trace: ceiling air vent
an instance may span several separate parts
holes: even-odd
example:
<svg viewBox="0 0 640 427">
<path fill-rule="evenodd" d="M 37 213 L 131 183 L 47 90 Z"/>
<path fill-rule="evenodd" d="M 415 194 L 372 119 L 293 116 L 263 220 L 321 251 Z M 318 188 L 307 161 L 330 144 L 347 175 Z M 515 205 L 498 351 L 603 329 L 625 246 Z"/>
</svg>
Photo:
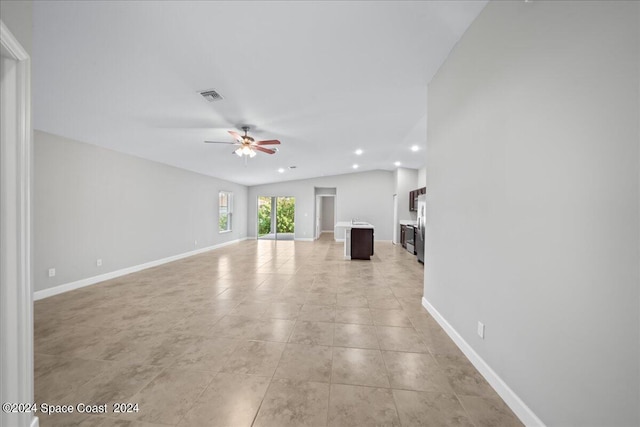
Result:
<svg viewBox="0 0 640 427">
<path fill-rule="evenodd" d="M 224 99 L 217 91 L 213 90 L 206 90 L 199 93 L 209 102 L 219 101 Z"/>
</svg>

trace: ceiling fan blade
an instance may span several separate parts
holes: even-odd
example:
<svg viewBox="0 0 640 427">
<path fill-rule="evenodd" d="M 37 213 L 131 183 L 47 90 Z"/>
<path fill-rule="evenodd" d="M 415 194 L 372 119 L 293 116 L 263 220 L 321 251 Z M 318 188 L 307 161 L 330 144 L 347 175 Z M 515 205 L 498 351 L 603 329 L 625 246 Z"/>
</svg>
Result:
<svg viewBox="0 0 640 427">
<path fill-rule="evenodd" d="M 265 140 L 263 141 L 258 141 L 254 144 L 259 145 L 277 145 L 281 144 L 279 140 Z"/>
<path fill-rule="evenodd" d="M 209 141 L 205 140 L 204 142 L 206 143 L 223 144 L 230 144 L 235 145 L 238 143 L 234 142 L 227 142 L 213 141 Z"/>
<path fill-rule="evenodd" d="M 241 135 L 234 131 L 228 131 L 238 142 L 242 142 L 243 141 L 243 137 Z"/>
<path fill-rule="evenodd" d="M 260 146 L 254 146 L 253 148 L 256 150 L 267 153 L 268 154 L 273 154 L 277 151 L 270 149 L 264 148 Z"/>
</svg>

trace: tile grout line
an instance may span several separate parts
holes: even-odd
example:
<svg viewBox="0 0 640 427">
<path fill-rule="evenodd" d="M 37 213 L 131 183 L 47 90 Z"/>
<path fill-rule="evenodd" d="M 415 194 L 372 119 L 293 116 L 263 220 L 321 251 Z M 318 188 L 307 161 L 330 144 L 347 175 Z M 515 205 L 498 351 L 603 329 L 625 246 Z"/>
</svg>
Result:
<svg viewBox="0 0 640 427">
<path fill-rule="evenodd" d="M 186 410 L 183 416 L 179 419 L 177 423 L 173 424 L 176 426 L 179 425 L 182 421 L 195 406 L 198 401 L 200 398 L 211 385 L 214 381 L 220 372 L 219 371 L 214 374 L 211 379 L 198 395 L 195 399 L 192 400 L 192 405 L 190 405 L 189 409 Z"/>
<path fill-rule="evenodd" d="M 250 425 L 253 426 L 255 423 L 260 412 L 260 410 L 269 391 L 273 382 L 275 375 L 280 364 L 290 338 L 294 331 L 298 321 L 297 316 L 296 317 L 293 327 L 290 332 L 286 342 L 284 343 L 284 347 L 282 351 L 269 381 L 269 384 L 261 400 L 260 404 L 257 409 L 253 419 Z"/>
<path fill-rule="evenodd" d="M 395 396 L 393 392 L 393 386 L 391 382 L 391 376 L 389 372 L 389 369 L 387 365 L 386 359 L 384 357 L 384 353 L 383 355 L 381 351 L 381 358 L 382 356 L 384 366 L 387 373 L 387 378 L 389 382 L 391 392 L 391 396 L 394 403 L 394 406 L 396 410 L 396 414 L 401 425 L 402 425 L 402 422 L 400 418 L 400 411 L 399 411 Z"/>
</svg>

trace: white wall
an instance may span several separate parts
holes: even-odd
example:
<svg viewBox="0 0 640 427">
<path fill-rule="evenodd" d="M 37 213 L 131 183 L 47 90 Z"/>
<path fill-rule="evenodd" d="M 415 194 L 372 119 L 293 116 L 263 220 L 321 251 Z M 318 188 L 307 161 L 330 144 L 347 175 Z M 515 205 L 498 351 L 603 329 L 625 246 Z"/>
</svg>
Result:
<svg viewBox="0 0 640 427">
<path fill-rule="evenodd" d="M 296 180 L 250 187 L 248 193 L 248 236 L 256 237 L 257 207 L 257 196 L 292 196 L 296 198 L 295 223 L 295 239 L 312 239 L 314 235 L 315 187 L 336 187 L 336 200 L 337 212 L 336 221 L 348 221 L 355 217 L 375 225 L 375 240 L 392 240 L 394 179 L 392 171 L 373 171 L 301 180 Z"/>
<path fill-rule="evenodd" d="M 425 298 L 546 425 L 554 426 L 639 426 L 639 267 L 639 115 L 639 4 L 635 2 L 533 2 L 490 2 L 468 30 L 430 84 L 428 93 L 427 214 Z M 476 335 L 477 321 L 487 324 L 484 341 Z"/>
<path fill-rule="evenodd" d="M 419 188 L 418 185 L 418 171 L 414 169 L 402 168 L 397 168 L 394 174 L 395 178 L 395 191 L 398 197 L 398 220 L 416 220 L 417 217 L 416 212 L 411 212 L 409 209 L 409 192 Z"/>
<path fill-rule="evenodd" d="M 335 205 L 335 197 L 321 197 L 322 208 L 322 216 L 321 231 L 329 231 L 333 232 L 335 224 L 335 213 L 334 209 Z"/>
<path fill-rule="evenodd" d="M 34 237 L 35 249 L 35 287 L 36 291 L 237 239 L 246 237 L 247 188 L 243 186 L 42 132 L 35 131 Z M 233 232 L 218 234 L 218 193 L 221 189 L 234 192 Z M 56 277 L 48 278 L 47 272 L 49 268 L 56 268 Z M 103 266 L 97 267 L 95 261 L 102 258 Z"/>
<path fill-rule="evenodd" d="M 427 187 L 426 186 L 427 182 L 426 181 L 427 177 L 426 166 L 421 168 L 418 171 L 418 178 L 417 176 L 418 183 L 417 188 Z"/>
</svg>

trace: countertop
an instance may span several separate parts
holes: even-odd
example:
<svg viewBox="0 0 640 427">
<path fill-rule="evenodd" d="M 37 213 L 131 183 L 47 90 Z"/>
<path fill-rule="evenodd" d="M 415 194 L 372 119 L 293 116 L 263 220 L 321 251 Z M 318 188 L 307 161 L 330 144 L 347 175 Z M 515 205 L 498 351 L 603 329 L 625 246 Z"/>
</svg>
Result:
<svg viewBox="0 0 640 427">
<path fill-rule="evenodd" d="M 413 220 L 400 220 L 399 223 L 401 225 L 411 225 L 415 226 L 417 225 L 417 221 Z"/>
<path fill-rule="evenodd" d="M 356 223 L 358 224 L 352 224 L 351 221 L 340 221 L 335 224 L 336 229 L 337 228 L 344 228 L 348 229 L 355 228 L 373 229 L 374 227 L 372 224 L 361 222 Z"/>
</svg>

